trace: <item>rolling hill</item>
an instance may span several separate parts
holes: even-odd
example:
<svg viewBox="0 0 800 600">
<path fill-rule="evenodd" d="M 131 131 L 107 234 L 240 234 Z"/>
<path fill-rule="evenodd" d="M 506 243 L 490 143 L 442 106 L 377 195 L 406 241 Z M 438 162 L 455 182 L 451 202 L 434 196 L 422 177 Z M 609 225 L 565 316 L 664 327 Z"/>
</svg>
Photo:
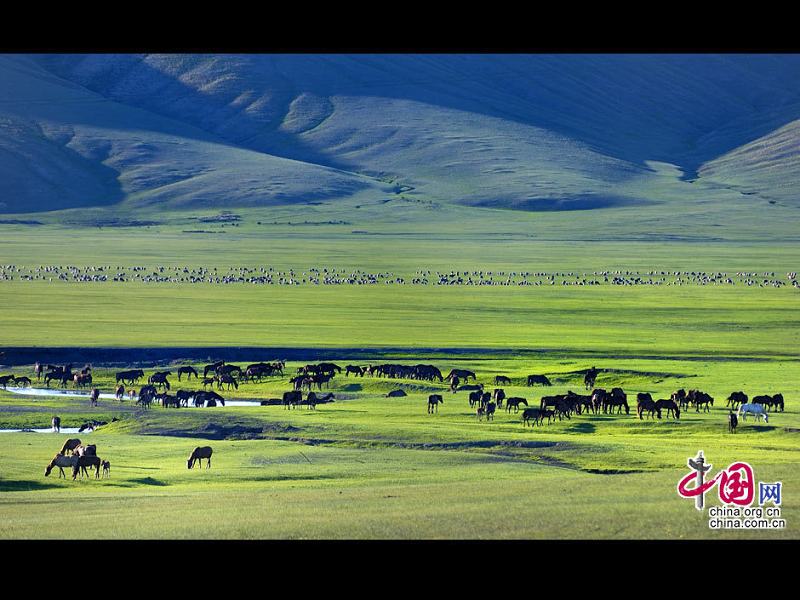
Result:
<svg viewBox="0 0 800 600">
<path fill-rule="evenodd" d="M 741 195 L 754 202 L 769 200 L 793 207 L 800 205 L 792 190 L 800 178 L 798 150 L 800 106 L 800 56 L 786 55 L 221 55 L 94 55 L 0 56 L 0 213 L 23 213 L 91 206 L 171 208 L 271 206 L 327 199 L 404 197 L 474 206 L 545 211 L 652 205 L 712 192 L 723 202 Z M 668 180 L 654 164 L 668 165 L 676 174 Z"/>
</svg>

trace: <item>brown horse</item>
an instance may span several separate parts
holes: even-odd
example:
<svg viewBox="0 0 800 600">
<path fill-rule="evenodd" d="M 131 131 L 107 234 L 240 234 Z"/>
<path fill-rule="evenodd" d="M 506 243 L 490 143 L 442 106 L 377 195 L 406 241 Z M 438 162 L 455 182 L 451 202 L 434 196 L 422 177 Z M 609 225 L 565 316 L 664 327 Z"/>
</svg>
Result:
<svg viewBox="0 0 800 600">
<path fill-rule="evenodd" d="M 66 440 L 59 453 L 60 454 L 65 455 L 68 453 L 73 454 L 76 448 L 82 444 L 80 439 L 75 438 Z"/>
<path fill-rule="evenodd" d="M 207 468 L 210 468 L 211 464 L 211 457 L 213 452 L 212 448 L 207 446 L 208 447 L 196 447 L 193 451 L 187 463 L 188 468 L 192 469 L 194 465 L 197 461 L 200 461 L 200 467 L 202 467 L 201 459 L 207 459 Z"/>
<path fill-rule="evenodd" d="M 434 412 L 438 413 L 438 406 L 440 403 L 443 404 L 443 399 L 441 395 L 437 394 L 433 394 L 429 396 L 428 405 L 428 414 L 433 414 Z"/>
<path fill-rule="evenodd" d="M 80 471 L 82 478 L 84 474 L 88 477 L 87 467 L 92 467 L 95 471 L 95 478 L 100 479 L 100 468 L 102 461 L 97 455 L 91 455 L 87 453 L 87 454 L 78 457 L 77 463 L 73 467 L 73 480 L 75 480 Z"/>
</svg>

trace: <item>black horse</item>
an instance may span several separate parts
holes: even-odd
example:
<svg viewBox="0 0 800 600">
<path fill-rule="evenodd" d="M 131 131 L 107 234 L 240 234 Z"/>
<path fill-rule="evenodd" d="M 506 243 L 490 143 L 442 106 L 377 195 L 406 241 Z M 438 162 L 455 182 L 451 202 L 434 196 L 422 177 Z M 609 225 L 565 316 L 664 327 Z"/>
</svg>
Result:
<svg viewBox="0 0 800 600">
<path fill-rule="evenodd" d="M 440 403 L 443 404 L 443 399 L 441 395 L 437 394 L 433 394 L 429 396 L 428 403 L 428 414 L 433 414 L 434 412 L 438 412 L 438 406 Z"/>
<path fill-rule="evenodd" d="M 548 386 L 552 386 L 552 384 L 548 378 L 544 375 L 529 375 L 527 378 L 527 386 L 531 386 L 537 384 Z"/>
<path fill-rule="evenodd" d="M 187 374 L 187 380 L 191 379 L 191 377 L 193 374 L 197 380 L 199 378 L 198 373 L 193 367 L 189 366 L 180 366 L 177 371 L 178 380 L 181 381 L 182 374 Z"/>
<path fill-rule="evenodd" d="M 523 404 L 527 407 L 528 405 L 527 400 L 523 398 L 519 397 L 511 397 L 506 399 L 506 411 L 510 413 L 510 412 L 513 407 L 515 413 L 519 412 L 519 405 Z"/>
</svg>

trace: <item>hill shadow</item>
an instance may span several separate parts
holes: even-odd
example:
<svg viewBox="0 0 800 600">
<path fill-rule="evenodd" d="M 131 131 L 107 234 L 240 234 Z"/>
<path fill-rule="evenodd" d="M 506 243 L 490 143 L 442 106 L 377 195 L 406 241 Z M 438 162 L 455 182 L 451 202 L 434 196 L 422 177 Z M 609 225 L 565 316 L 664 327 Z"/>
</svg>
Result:
<svg viewBox="0 0 800 600">
<path fill-rule="evenodd" d="M 132 479 L 128 481 L 130 481 L 137 484 L 155 486 L 168 486 L 169 484 L 165 482 L 155 479 L 151 477 L 145 477 L 143 478 Z"/>
</svg>

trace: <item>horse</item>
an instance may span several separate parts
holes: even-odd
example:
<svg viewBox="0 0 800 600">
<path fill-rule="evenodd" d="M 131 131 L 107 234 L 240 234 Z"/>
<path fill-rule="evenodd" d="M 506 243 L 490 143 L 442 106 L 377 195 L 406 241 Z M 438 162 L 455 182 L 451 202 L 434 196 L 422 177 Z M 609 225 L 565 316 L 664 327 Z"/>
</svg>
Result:
<svg viewBox="0 0 800 600">
<path fill-rule="evenodd" d="M 485 404 L 482 408 L 484 408 L 487 421 L 493 420 L 496 407 L 495 403 L 490 401 Z"/>
<path fill-rule="evenodd" d="M 205 403 L 206 407 L 215 407 L 218 401 L 223 406 L 225 406 L 225 399 L 217 393 L 213 391 L 198 391 L 194 393 L 195 401 L 195 406 L 201 405 Z"/>
<path fill-rule="evenodd" d="M 219 376 L 218 381 L 218 389 L 222 389 L 222 384 L 227 384 L 227 389 L 230 390 L 232 384 L 238 391 L 238 383 L 236 379 L 229 374 L 224 374 Z"/>
<path fill-rule="evenodd" d="M 641 421 L 643 419 L 642 415 L 646 410 L 648 412 L 648 416 L 655 419 L 655 414 L 657 410 L 656 402 L 651 399 L 644 399 L 644 400 L 637 402 L 637 412 Z"/>
<path fill-rule="evenodd" d="M 298 390 L 291 391 L 283 392 L 283 403 L 286 409 L 294 408 L 298 404 L 302 402 L 302 391 Z"/>
<path fill-rule="evenodd" d="M 603 407 L 604 414 L 608 408 L 609 412 L 613 414 L 613 407 L 618 407 L 617 414 L 621 413 L 623 405 L 627 414 L 630 414 L 629 406 L 627 402 L 627 396 L 621 388 L 612 388 L 611 393 L 606 396 Z"/>
<path fill-rule="evenodd" d="M 81 440 L 76 438 L 66 440 L 59 453 L 59 454 L 66 455 L 67 452 L 74 454 L 74 449 L 81 445 Z"/>
<path fill-rule="evenodd" d="M 129 388 L 128 391 L 129 400 L 131 400 L 131 402 L 136 395 L 136 390 L 133 388 Z"/>
<path fill-rule="evenodd" d="M 679 420 L 680 418 L 680 408 L 674 400 L 670 399 L 660 399 L 655 402 L 655 406 L 657 411 L 658 419 L 662 419 L 662 409 L 666 410 L 666 415 L 668 418 L 671 412 L 675 418 Z"/>
<path fill-rule="evenodd" d="M 217 368 L 224 365 L 225 363 L 223 359 L 222 361 L 218 361 L 214 363 L 205 365 L 204 370 L 204 378 L 208 376 L 208 371 L 216 372 Z"/>
<path fill-rule="evenodd" d="M 73 454 L 76 454 L 81 457 L 86 456 L 96 456 L 96 444 L 95 444 L 85 446 L 81 445 L 74 449 Z"/>
<path fill-rule="evenodd" d="M 193 451 L 190 457 L 187 462 L 188 469 L 192 469 L 194 465 L 197 461 L 200 461 L 200 467 L 202 467 L 202 459 L 207 459 L 207 468 L 210 468 L 211 464 L 211 458 L 213 451 L 211 447 L 208 446 L 204 447 L 196 447 Z"/>
<path fill-rule="evenodd" d="M 13 374 L 11 375 L 0 376 L 0 385 L 2 385 L 4 389 L 8 389 L 5 387 L 9 384 L 13 383 L 16 378 Z"/>
<path fill-rule="evenodd" d="M 106 460 L 101 461 L 101 463 L 103 471 L 103 478 L 110 478 L 110 462 Z"/>
<path fill-rule="evenodd" d="M 163 372 L 157 372 L 152 375 L 148 378 L 148 384 L 154 385 L 158 387 L 165 386 L 167 392 L 170 390 L 170 385 L 167 378 L 171 373 L 171 371 L 167 371 Z"/>
<path fill-rule="evenodd" d="M 453 376 L 451 380 L 450 387 L 450 389 L 452 393 L 456 393 L 460 380 L 457 376 Z"/>
<path fill-rule="evenodd" d="M 598 373 L 598 371 L 594 366 L 584 375 L 584 385 L 586 390 L 593 388 L 595 384 Z"/>
<path fill-rule="evenodd" d="M 122 402 L 124 397 L 125 391 L 125 386 L 123 385 L 119 385 L 116 390 L 115 395 L 116 399 L 120 402 Z"/>
<path fill-rule="evenodd" d="M 606 403 L 606 397 L 608 394 L 603 388 L 594 389 L 590 397 L 594 414 L 598 414 L 601 407 L 605 407 Z"/>
<path fill-rule="evenodd" d="M 703 405 L 704 407 L 704 412 L 710 412 L 709 404 L 713 406 L 713 399 L 710 395 L 703 392 L 697 391 L 694 396 L 693 401 L 696 408 L 696 412 L 700 412 L 700 406 Z"/>
<path fill-rule="evenodd" d="M 73 467 L 72 474 L 73 472 L 73 480 L 75 480 L 80 470 L 82 477 L 84 473 L 88 476 L 87 467 L 93 467 L 95 470 L 95 478 L 100 479 L 100 468 L 102 461 L 98 456 L 86 454 L 83 456 L 79 456 L 77 463 Z"/>
<path fill-rule="evenodd" d="M 437 394 L 433 394 L 429 396 L 428 403 L 428 414 L 433 414 L 434 412 L 438 413 L 438 406 L 440 403 L 443 404 L 443 399 L 441 395 Z"/>
<path fill-rule="evenodd" d="M 355 376 L 359 376 L 363 377 L 365 369 L 366 368 L 354 365 L 347 365 L 345 369 L 345 374 L 347 378 L 351 372 L 355 374 Z"/>
<path fill-rule="evenodd" d="M 469 402 L 471 409 L 476 404 L 481 404 L 482 393 L 479 389 L 469 394 Z"/>
<path fill-rule="evenodd" d="M 100 394 L 100 392 L 98 388 L 92 388 L 91 392 L 90 393 L 90 405 L 96 407 L 98 403 L 98 399 Z"/>
<path fill-rule="evenodd" d="M 552 384 L 548 378 L 544 375 L 528 375 L 527 380 L 527 386 L 531 386 L 535 384 L 540 384 L 546 386 L 552 386 Z"/>
<path fill-rule="evenodd" d="M 458 377 L 467 381 L 468 381 L 470 377 L 475 381 L 478 381 L 475 373 L 471 371 L 462 369 L 452 369 L 450 373 L 445 379 L 450 379 Z"/>
<path fill-rule="evenodd" d="M 202 383 L 203 388 L 206 389 L 206 387 L 210 385 L 213 386 L 213 384 L 217 383 L 217 378 L 216 376 L 211 378 L 205 377 L 204 378 L 201 383 Z"/>
<path fill-rule="evenodd" d="M 165 393 L 158 396 L 164 408 L 171 407 L 180 408 L 181 404 L 181 400 L 176 396 L 171 396 Z"/>
<path fill-rule="evenodd" d="M 182 390 L 178 390 L 176 393 L 176 397 L 179 401 L 183 407 L 187 407 L 190 399 L 194 396 L 195 392 Z"/>
<path fill-rule="evenodd" d="M 727 399 L 726 406 L 729 406 L 736 410 L 739 404 L 743 404 L 748 402 L 748 396 L 742 391 L 731 393 Z"/>
<path fill-rule="evenodd" d="M 510 413 L 510 412 L 513 407 L 515 413 L 519 412 L 519 405 L 523 404 L 527 407 L 528 405 L 527 400 L 523 398 L 519 397 L 512 397 L 506 399 L 506 411 Z"/>
<path fill-rule="evenodd" d="M 115 373 L 115 383 L 120 383 L 133 385 L 137 383 L 138 380 L 144 377 L 144 371 L 140 369 L 137 369 L 120 372 Z"/>
<path fill-rule="evenodd" d="M 503 402 L 506 397 L 504 390 L 501 388 L 495 388 L 492 393 L 492 399 L 496 401 L 498 408 L 502 408 Z"/>
<path fill-rule="evenodd" d="M 637 393 L 637 404 L 646 401 L 653 401 L 652 396 L 648 393 L 643 393 L 639 392 L 641 393 Z"/>
<path fill-rule="evenodd" d="M 45 472 L 45 477 L 49 476 L 54 467 L 58 467 L 60 471 L 59 478 L 62 477 L 66 478 L 63 469 L 65 467 L 73 468 L 77 463 L 79 459 L 79 455 L 73 455 L 67 458 L 64 454 L 60 453 L 55 455 L 51 462 L 47 466 Z"/>
<path fill-rule="evenodd" d="M 495 384 L 497 385 L 502 384 L 506 384 L 511 385 L 511 380 L 509 377 L 501 375 L 497 375 L 496 377 L 495 375 Z"/>
<path fill-rule="evenodd" d="M 21 377 L 16 377 L 15 380 L 15 384 L 19 387 L 29 387 L 32 383 L 31 379 L 25 376 Z"/>
<path fill-rule="evenodd" d="M 736 414 L 731 410 L 728 415 L 729 433 L 735 433 L 738 425 L 738 418 Z"/>
<path fill-rule="evenodd" d="M 41 376 L 43 372 L 43 368 L 42 364 L 38 361 L 37 361 L 34 366 L 34 373 L 37 379 L 37 381 L 41 381 Z"/>
<path fill-rule="evenodd" d="M 533 420 L 533 425 L 537 424 L 543 419 L 544 411 L 538 408 L 528 408 L 523 411 L 522 419 L 523 417 L 523 426 L 527 426 L 530 421 Z"/>
<path fill-rule="evenodd" d="M 681 409 L 689 405 L 690 401 L 684 388 L 682 388 L 672 393 L 671 398 Z"/>
<path fill-rule="evenodd" d="M 61 420 L 59 416 L 53 416 L 52 421 L 52 426 L 53 432 L 60 433 Z"/>
<path fill-rule="evenodd" d="M 764 421 L 768 424 L 768 415 L 762 404 L 746 403 L 740 406 L 737 412 L 737 417 L 741 417 L 742 420 L 746 421 L 746 415 L 750 414 L 755 416 L 757 421 L 763 417 Z"/>
<path fill-rule="evenodd" d="M 187 380 L 189 380 L 193 374 L 197 380 L 198 376 L 198 373 L 193 367 L 189 366 L 180 366 L 177 371 L 178 380 L 181 381 L 182 374 L 187 374 Z"/>
</svg>

